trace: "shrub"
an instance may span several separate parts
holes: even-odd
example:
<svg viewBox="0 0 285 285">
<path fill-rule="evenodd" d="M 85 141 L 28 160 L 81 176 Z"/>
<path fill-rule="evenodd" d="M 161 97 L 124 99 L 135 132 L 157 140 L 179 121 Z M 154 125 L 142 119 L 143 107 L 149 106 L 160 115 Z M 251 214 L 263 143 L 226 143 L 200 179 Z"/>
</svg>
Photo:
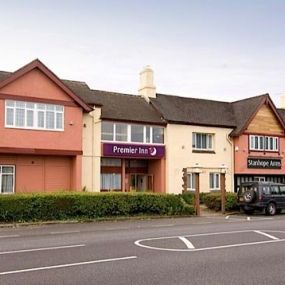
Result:
<svg viewBox="0 0 285 285">
<path fill-rule="evenodd" d="M 92 219 L 110 217 L 145 215 L 190 215 L 194 213 L 193 206 L 185 203 L 179 195 L 146 193 L 107 193 L 65 192 L 67 193 L 45 194 L 24 194 L 0 195 L 0 222 L 44 221 L 51 220 L 80 219 Z"/>
<path fill-rule="evenodd" d="M 210 209 L 217 210 L 215 211 L 220 211 L 221 209 L 221 194 L 220 192 L 216 192 L 214 193 L 208 193 L 203 197 L 205 205 Z M 226 193 L 226 200 L 225 207 L 226 211 L 230 211 L 238 209 L 237 204 L 237 198 L 236 193 Z"/>
</svg>

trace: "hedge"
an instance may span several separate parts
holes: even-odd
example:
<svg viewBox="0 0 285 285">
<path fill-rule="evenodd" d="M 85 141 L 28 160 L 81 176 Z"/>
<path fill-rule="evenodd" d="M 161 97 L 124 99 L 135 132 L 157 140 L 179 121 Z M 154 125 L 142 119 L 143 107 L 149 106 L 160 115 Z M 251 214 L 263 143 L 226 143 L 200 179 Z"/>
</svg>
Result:
<svg viewBox="0 0 285 285">
<path fill-rule="evenodd" d="M 213 193 L 207 193 L 203 198 L 205 205 L 210 209 L 217 210 L 215 211 L 220 211 L 221 209 L 221 192 L 217 192 Z M 226 199 L 225 210 L 228 211 L 238 210 L 237 201 L 237 197 L 236 193 L 226 193 Z"/>
<path fill-rule="evenodd" d="M 87 193 L 70 192 L 66 193 L 46 194 L 24 194 L 0 195 L 0 222 L 15 222 L 38 221 L 66 220 L 69 219 L 92 219 L 113 217 L 126 216 L 149 215 L 190 215 L 194 213 L 193 206 L 184 201 L 180 195 L 165 194 L 145 193 Z"/>
</svg>

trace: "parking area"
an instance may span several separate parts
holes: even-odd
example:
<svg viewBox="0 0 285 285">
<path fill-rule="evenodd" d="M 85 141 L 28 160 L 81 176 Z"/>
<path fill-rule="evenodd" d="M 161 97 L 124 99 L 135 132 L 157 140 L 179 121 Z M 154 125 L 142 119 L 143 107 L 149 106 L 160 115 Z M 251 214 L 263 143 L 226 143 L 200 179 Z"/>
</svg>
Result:
<svg viewBox="0 0 285 285">
<path fill-rule="evenodd" d="M 283 242 L 285 241 L 285 231 L 267 230 L 245 230 L 243 231 L 235 231 L 219 232 L 195 234 L 190 235 L 176 236 L 168 236 L 151 238 L 147 238 L 135 241 L 135 245 L 144 248 L 155 250 L 172 251 L 183 252 L 190 252 L 212 250 L 216 250 L 220 249 L 238 247 L 247 246 L 251 246 L 261 244 Z"/>
</svg>

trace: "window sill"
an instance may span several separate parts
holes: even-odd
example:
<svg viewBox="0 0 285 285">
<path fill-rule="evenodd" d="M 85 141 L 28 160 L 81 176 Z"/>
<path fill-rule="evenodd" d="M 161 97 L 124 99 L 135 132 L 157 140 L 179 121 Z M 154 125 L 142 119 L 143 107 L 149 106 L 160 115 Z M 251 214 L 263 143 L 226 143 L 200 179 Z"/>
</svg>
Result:
<svg viewBox="0 0 285 285">
<path fill-rule="evenodd" d="M 195 150 L 197 149 L 194 150 L 193 148 L 192 153 L 202 153 L 211 154 L 215 154 L 215 151 L 211 150 Z"/>
</svg>

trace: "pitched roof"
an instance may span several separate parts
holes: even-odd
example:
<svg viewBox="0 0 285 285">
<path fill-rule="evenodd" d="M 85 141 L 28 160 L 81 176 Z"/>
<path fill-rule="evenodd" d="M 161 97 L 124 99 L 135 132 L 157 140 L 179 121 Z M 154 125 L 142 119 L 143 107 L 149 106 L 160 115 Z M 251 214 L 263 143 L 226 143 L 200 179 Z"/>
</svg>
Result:
<svg viewBox="0 0 285 285">
<path fill-rule="evenodd" d="M 163 117 L 169 122 L 181 124 L 190 124 L 210 126 L 227 127 L 232 128 L 236 126 L 235 117 L 234 119 L 231 103 L 215 101 L 211 100 L 199 99 L 160 94 L 157 94 L 156 98 L 151 98 L 150 101 L 155 108 L 160 111 Z"/>
<path fill-rule="evenodd" d="M 12 82 L 25 74 L 36 68 L 40 70 L 52 81 L 60 87 L 69 96 L 80 106 L 86 111 L 90 111 L 93 109 L 89 106 L 78 96 L 59 79 L 55 74 L 42 63 L 39 59 L 36 59 L 31 62 L 12 73 L 6 72 L 1 72 L 0 83 L 0 88 L 1 88 Z"/>
<path fill-rule="evenodd" d="M 91 90 L 91 93 L 87 94 L 81 94 L 82 98 L 89 104 L 98 104 L 103 106 L 101 116 L 102 119 L 113 120 L 140 122 L 156 124 L 165 124 L 165 122 L 160 115 L 151 105 L 147 103 L 145 99 L 137 95 L 133 95 L 111 92 L 102 91 L 98 90 Z"/>
<path fill-rule="evenodd" d="M 268 94 L 264 94 L 264 95 L 257 96 L 237 101 L 231 103 L 233 109 L 234 115 L 236 122 L 236 127 L 231 134 L 233 136 L 239 135 L 252 118 L 255 113 L 257 112 L 258 108 L 265 100 L 268 96 Z"/>
</svg>

